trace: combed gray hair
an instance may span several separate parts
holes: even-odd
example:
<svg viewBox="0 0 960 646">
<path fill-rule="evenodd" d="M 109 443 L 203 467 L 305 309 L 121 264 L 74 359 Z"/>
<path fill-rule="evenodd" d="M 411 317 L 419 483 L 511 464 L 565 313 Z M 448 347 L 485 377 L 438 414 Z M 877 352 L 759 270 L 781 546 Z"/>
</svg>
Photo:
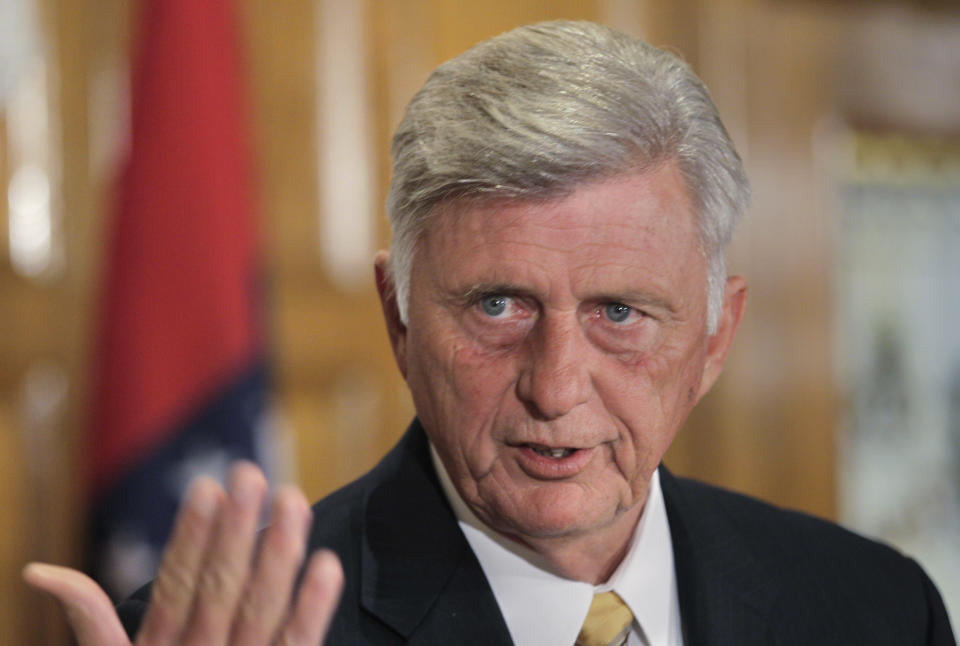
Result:
<svg viewBox="0 0 960 646">
<path fill-rule="evenodd" d="M 416 246 L 437 206 L 448 200 L 547 199 L 568 195 L 579 185 L 675 160 L 686 181 L 697 212 L 702 250 L 707 259 L 708 331 L 715 332 L 721 310 L 726 274 L 724 252 L 739 218 L 749 204 L 749 187 L 745 171 L 705 86 L 682 59 L 601 25 L 585 22 L 553 21 L 518 28 L 481 43 L 437 68 L 411 101 L 392 141 L 393 177 L 386 205 L 393 232 L 393 244 L 388 267 L 394 286 L 401 319 L 406 323 L 411 269 Z"/>
</svg>

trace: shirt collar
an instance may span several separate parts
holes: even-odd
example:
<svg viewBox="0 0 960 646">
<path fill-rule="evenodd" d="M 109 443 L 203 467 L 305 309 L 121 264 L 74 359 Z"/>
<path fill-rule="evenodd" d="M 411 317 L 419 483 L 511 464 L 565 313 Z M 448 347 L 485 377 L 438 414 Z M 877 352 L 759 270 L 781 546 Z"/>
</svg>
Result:
<svg viewBox="0 0 960 646">
<path fill-rule="evenodd" d="M 633 538 L 633 544 L 622 562 L 606 584 L 597 586 L 596 592 L 614 590 L 630 608 L 644 635 L 648 644 L 671 644 L 680 642 L 679 605 L 671 536 L 659 478 L 659 471 L 655 471 L 651 479 L 647 501 Z"/>
<path fill-rule="evenodd" d="M 610 579 L 600 586 L 564 578 L 550 572 L 543 557 L 529 548 L 507 538 L 491 529 L 476 517 L 459 495 L 431 443 L 431 456 L 444 492 L 456 515 L 461 529 L 479 561 L 493 592 L 516 646 L 574 643 L 585 618 L 594 593 L 614 590 L 630 608 L 649 644 L 673 643 L 673 633 L 680 626 L 672 546 L 658 472 L 652 475 L 646 503 L 627 554 Z"/>
</svg>

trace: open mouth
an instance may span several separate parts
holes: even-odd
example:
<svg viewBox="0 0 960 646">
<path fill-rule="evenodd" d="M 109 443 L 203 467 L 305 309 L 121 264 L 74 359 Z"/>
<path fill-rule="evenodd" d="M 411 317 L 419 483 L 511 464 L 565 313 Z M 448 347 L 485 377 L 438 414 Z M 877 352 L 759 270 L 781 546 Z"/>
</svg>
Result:
<svg viewBox="0 0 960 646">
<path fill-rule="evenodd" d="M 566 458 L 574 453 L 579 449 L 573 448 L 553 448 L 541 445 L 531 444 L 526 445 L 536 453 L 541 456 L 556 459 Z"/>
<path fill-rule="evenodd" d="M 573 478 L 588 468 L 596 454 L 593 447 L 578 447 L 549 445 L 531 442 L 519 442 L 511 445 L 520 451 L 516 454 L 517 465 L 528 476 L 539 481 L 553 481 Z"/>
</svg>

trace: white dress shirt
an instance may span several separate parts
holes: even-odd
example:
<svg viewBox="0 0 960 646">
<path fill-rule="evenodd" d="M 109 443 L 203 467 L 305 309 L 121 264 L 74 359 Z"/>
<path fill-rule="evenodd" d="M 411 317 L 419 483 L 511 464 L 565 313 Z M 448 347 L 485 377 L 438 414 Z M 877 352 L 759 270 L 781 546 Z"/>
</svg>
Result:
<svg viewBox="0 0 960 646">
<path fill-rule="evenodd" d="M 543 557 L 531 549 L 496 532 L 480 521 L 459 496 L 432 445 L 431 455 L 445 494 L 455 512 L 460 526 L 483 569 L 516 646 L 574 645 L 595 593 L 614 590 L 631 609 L 634 619 L 627 642 L 628 646 L 683 646 L 682 635 L 671 539 L 658 473 L 653 474 L 646 503 L 626 556 L 606 583 L 598 585 L 563 578 L 550 572 Z"/>
</svg>

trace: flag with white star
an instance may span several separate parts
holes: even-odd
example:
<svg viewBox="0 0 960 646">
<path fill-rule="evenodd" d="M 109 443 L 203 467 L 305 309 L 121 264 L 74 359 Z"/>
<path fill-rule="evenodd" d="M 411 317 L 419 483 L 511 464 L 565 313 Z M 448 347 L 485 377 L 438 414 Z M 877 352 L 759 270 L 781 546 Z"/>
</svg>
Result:
<svg viewBox="0 0 960 646">
<path fill-rule="evenodd" d="M 94 345 L 91 426 L 85 437 L 86 477 L 90 502 L 88 568 L 114 598 L 121 598 L 152 578 L 183 492 L 191 479 L 202 473 L 222 479 L 230 463 L 242 459 L 264 462 L 270 443 L 265 345 L 261 314 L 261 269 L 255 217 L 256 204 L 236 19 L 231 0 L 146 0 L 142 3 L 132 81 L 131 138 L 128 158 L 119 179 L 116 207 L 107 228 L 100 320 Z"/>
</svg>

